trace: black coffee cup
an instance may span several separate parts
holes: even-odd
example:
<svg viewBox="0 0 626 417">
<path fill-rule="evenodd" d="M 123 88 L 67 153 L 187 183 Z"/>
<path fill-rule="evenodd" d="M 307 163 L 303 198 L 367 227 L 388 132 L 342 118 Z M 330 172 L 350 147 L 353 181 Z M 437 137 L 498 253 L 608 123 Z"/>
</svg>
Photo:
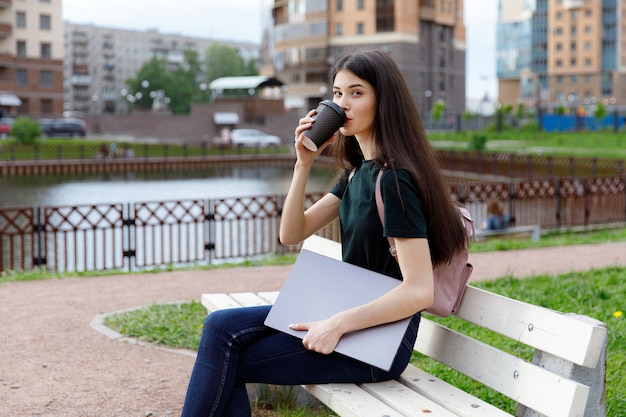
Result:
<svg viewBox="0 0 626 417">
<path fill-rule="evenodd" d="M 316 110 L 316 114 L 312 117 L 316 120 L 309 129 L 304 132 L 304 136 L 303 145 L 311 151 L 315 151 L 333 136 L 333 134 L 346 122 L 346 115 L 342 108 L 330 100 L 325 100 L 320 102 Z"/>
</svg>

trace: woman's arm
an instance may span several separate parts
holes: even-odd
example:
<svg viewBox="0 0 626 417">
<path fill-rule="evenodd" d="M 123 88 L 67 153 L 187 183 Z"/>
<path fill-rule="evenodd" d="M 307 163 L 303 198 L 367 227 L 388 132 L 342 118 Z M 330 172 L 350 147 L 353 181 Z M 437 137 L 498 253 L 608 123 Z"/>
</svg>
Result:
<svg viewBox="0 0 626 417">
<path fill-rule="evenodd" d="M 327 194 L 305 211 L 304 208 L 304 187 L 296 183 L 301 175 L 297 175 L 294 170 L 294 177 L 289 191 L 286 198 L 282 213 L 279 236 L 282 244 L 289 245 L 297 245 L 320 229 L 325 226 L 338 217 L 340 199 L 333 194 Z"/>
<path fill-rule="evenodd" d="M 434 282 L 432 265 L 427 238 L 395 238 L 396 248 L 403 278 L 403 282 L 392 290 L 380 297 L 368 303 L 336 314 L 325 320 L 315 322 L 295 324 L 291 326 L 294 330 L 308 330 L 303 340 L 304 346 L 308 349 L 327 354 L 332 352 L 341 338 L 345 333 L 403 319 L 431 306 L 434 298 Z"/>
<path fill-rule="evenodd" d="M 328 224 L 338 216 L 340 199 L 332 194 L 327 194 L 305 211 L 304 204 L 306 184 L 314 161 L 333 140 L 332 139 L 320 147 L 317 151 L 313 152 L 303 146 L 303 132 L 311 126 L 313 120 L 311 116 L 315 114 L 315 110 L 311 110 L 305 117 L 301 119 L 295 131 L 296 140 L 294 145 L 296 150 L 296 160 L 292 180 L 285 201 L 281 217 L 279 236 L 281 243 L 288 245 L 296 245 L 320 229 Z"/>
</svg>

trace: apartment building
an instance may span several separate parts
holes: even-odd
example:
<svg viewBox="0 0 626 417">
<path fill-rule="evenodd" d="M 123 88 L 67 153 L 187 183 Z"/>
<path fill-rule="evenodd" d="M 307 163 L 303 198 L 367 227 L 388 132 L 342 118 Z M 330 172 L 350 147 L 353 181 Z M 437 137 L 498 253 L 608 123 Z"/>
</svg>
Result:
<svg viewBox="0 0 626 417">
<path fill-rule="evenodd" d="M 463 112 L 465 108 L 465 29 L 463 21 L 464 0 L 333 0 L 321 2 L 313 0 L 274 0 L 273 56 L 276 76 L 288 85 L 286 105 L 295 109 L 309 109 L 315 107 L 318 101 L 329 96 L 329 70 L 336 57 L 350 51 L 377 49 L 387 52 L 399 66 L 405 77 L 420 112 L 429 113 L 435 102 L 445 102 L 446 111 L 453 114 Z"/>
<path fill-rule="evenodd" d="M 626 104 L 626 41 L 619 36 L 626 31 L 626 3 L 618 1 L 574 0 L 508 0 L 500 2 L 500 15 L 498 27 L 497 68 L 500 102 L 509 104 L 522 103 L 544 109 L 554 108 L 560 106 L 587 112 L 599 103 L 612 107 Z"/>
<path fill-rule="evenodd" d="M 65 41 L 64 78 L 65 112 L 89 114 L 113 113 L 122 114 L 127 112 L 129 104 L 126 88 L 126 80 L 135 76 L 144 64 L 154 56 L 164 59 L 173 69 L 184 63 L 184 51 L 194 49 L 202 60 L 205 56 L 207 48 L 216 41 L 236 48 L 244 60 L 258 59 L 260 55 L 260 46 L 252 43 L 220 41 L 213 39 L 189 37 L 177 34 L 168 34 L 153 30 L 140 31 L 65 22 Z"/>
<path fill-rule="evenodd" d="M 4 116 L 28 115 L 32 117 L 44 117 L 61 113 L 63 108 L 63 23 L 61 13 L 61 0 L 1 0 L 0 5 L 0 113 Z"/>
</svg>

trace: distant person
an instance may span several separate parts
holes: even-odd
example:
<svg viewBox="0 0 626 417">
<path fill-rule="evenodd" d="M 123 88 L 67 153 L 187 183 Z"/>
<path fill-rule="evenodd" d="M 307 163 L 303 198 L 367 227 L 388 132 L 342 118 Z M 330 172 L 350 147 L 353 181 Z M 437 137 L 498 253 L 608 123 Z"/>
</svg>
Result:
<svg viewBox="0 0 626 417">
<path fill-rule="evenodd" d="M 223 128 L 221 131 L 221 143 L 227 146 L 231 146 L 232 145 L 232 141 L 230 129 L 226 128 Z"/>
<path fill-rule="evenodd" d="M 494 230 L 503 229 L 508 227 L 510 219 L 508 215 L 504 213 L 504 211 L 501 205 L 498 200 L 494 199 L 490 199 L 486 204 L 487 218 L 483 225 L 483 230 Z"/>
</svg>

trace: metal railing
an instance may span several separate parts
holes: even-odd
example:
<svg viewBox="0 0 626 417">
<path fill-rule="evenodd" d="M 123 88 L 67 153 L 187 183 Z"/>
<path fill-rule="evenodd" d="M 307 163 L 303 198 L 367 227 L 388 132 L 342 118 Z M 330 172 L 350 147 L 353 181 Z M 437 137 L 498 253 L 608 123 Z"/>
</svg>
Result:
<svg viewBox="0 0 626 417">
<path fill-rule="evenodd" d="M 127 270 L 195 264 L 208 264 L 292 251 L 298 248 L 281 246 L 278 239 L 278 230 L 284 195 L 265 195 L 248 197 L 69 206 L 0 208 L 0 271 L 15 270 L 28 270 L 38 267 L 57 272 Z M 448 184 L 452 197 L 464 202 L 473 214 L 478 225 L 485 217 L 485 203 L 490 197 L 504 201 L 514 223 L 519 226 L 535 224 L 547 229 L 608 224 L 626 221 L 626 178 L 623 174 L 618 176 L 583 178 L 564 177 L 472 183 L 455 181 Z M 326 237 L 339 240 L 338 226 L 335 222 L 320 233 Z M 320 193 L 307 195 L 306 205 L 310 205 L 320 197 Z"/>
</svg>

